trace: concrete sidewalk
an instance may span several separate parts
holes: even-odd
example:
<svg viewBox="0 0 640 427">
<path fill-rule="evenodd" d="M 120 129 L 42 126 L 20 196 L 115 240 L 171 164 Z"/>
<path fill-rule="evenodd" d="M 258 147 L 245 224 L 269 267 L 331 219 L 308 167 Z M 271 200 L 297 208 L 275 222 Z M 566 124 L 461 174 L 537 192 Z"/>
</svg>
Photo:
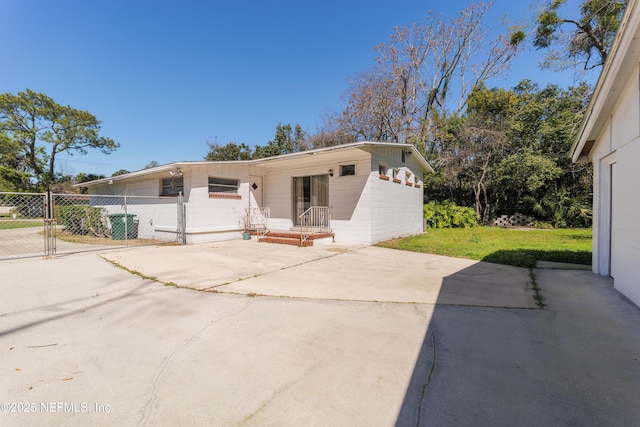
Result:
<svg viewBox="0 0 640 427">
<path fill-rule="evenodd" d="M 542 311 L 534 303 L 527 269 L 371 247 L 324 246 L 300 248 L 235 241 L 191 246 L 139 248 L 60 257 L 52 260 L 25 260 L 0 263 L 0 425 L 8 425 L 284 425 L 388 426 L 395 425 L 633 425 L 640 417 L 640 311 L 614 291 L 609 280 L 584 271 L 534 270 L 547 305 Z"/>
</svg>

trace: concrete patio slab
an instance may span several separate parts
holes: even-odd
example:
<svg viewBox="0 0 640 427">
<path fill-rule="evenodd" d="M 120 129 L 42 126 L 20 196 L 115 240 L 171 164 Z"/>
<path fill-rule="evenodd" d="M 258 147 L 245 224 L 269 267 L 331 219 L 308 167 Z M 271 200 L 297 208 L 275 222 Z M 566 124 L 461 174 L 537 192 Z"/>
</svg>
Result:
<svg viewBox="0 0 640 427">
<path fill-rule="evenodd" d="M 229 241 L 210 244 L 181 247 L 153 247 L 106 253 L 104 257 L 125 267 L 179 286 L 231 293 L 324 299 L 396 302 L 435 303 L 461 305 L 536 308 L 528 270 L 521 268 L 505 266 L 449 257 L 392 250 L 375 247 L 349 246 L 324 246 L 300 248 L 285 245 L 259 244 L 242 241 Z"/>
<path fill-rule="evenodd" d="M 157 278 L 164 282 L 172 282 L 184 287 L 199 289 L 206 289 L 273 272 L 296 265 L 334 256 L 340 253 L 341 247 L 326 248 L 322 246 L 303 248 L 288 245 L 260 244 L 254 241 L 234 240 L 213 243 L 179 246 L 151 246 L 140 248 L 112 251 L 103 253 L 103 257 L 122 266 Z"/>
</svg>

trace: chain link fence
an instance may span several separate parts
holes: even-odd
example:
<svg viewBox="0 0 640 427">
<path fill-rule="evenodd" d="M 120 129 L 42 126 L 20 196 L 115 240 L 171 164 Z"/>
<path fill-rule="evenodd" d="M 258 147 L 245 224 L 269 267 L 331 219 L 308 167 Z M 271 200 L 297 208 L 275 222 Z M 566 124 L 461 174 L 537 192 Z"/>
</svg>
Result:
<svg viewBox="0 0 640 427">
<path fill-rule="evenodd" d="M 24 193 L 0 193 L 0 259 L 34 256 L 43 256 L 45 252 L 45 239 L 44 235 L 46 194 Z"/>
<path fill-rule="evenodd" d="M 0 259 L 7 259 L 40 256 L 49 257 L 56 254 L 141 245 L 175 243 L 184 244 L 184 206 L 182 197 L 160 197 L 35 193 L 0 193 Z"/>
</svg>

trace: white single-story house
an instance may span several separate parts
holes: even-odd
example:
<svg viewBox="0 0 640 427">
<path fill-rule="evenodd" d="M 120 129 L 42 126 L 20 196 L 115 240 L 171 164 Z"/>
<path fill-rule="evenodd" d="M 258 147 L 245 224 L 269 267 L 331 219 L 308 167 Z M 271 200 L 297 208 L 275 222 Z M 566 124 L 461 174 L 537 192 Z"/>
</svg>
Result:
<svg viewBox="0 0 640 427">
<path fill-rule="evenodd" d="M 594 171 L 593 216 L 593 270 L 596 274 L 613 277 L 614 287 L 636 304 L 640 306 L 640 192 L 637 187 L 640 182 L 640 81 L 640 5 L 638 0 L 630 0 L 628 4 L 607 59 L 602 70 L 580 131 L 570 153 L 574 162 L 588 161 L 593 163 Z"/>
<path fill-rule="evenodd" d="M 104 179 L 78 184 L 94 195 L 163 196 L 173 197 L 181 194 L 184 201 L 184 242 L 197 243 L 240 238 L 244 228 L 267 230 L 273 233 L 310 230 L 330 234 L 335 243 L 356 244 L 371 244 L 388 239 L 423 233 L 423 175 L 434 171 L 413 145 L 375 142 L 358 142 L 349 144 L 298 152 L 274 157 L 244 161 L 199 161 L 177 162 Z"/>
</svg>

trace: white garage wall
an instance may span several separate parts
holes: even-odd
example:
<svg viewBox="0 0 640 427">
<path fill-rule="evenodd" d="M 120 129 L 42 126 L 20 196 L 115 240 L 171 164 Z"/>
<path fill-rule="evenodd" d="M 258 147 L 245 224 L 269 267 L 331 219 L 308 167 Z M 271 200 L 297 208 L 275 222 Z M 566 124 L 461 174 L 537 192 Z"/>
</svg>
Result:
<svg viewBox="0 0 640 427">
<path fill-rule="evenodd" d="M 636 65 L 636 72 L 632 73 L 618 99 L 610 117 L 597 139 L 591 154 L 591 159 L 594 165 L 594 182 L 593 271 L 599 274 L 612 276 L 614 280 L 614 287 L 630 299 L 636 304 L 640 305 L 640 280 L 638 280 L 637 265 L 640 258 L 640 193 L 637 188 L 640 181 L 640 170 L 637 163 L 640 158 L 640 89 L 638 85 L 638 77 L 640 71 Z M 615 176 L 611 176 L 611 164 L 615 164 Z"/>
<path fill-rule="evenodd" d="M 635 159 L 640 159 L 640 140 L 636 135 L 636 138 L 621 146 L 616 151 L 616 171 L 614 179 L 614 193 L 612 209 L 613 232 L 612 245 L 613 260 L 612 265 L 612 275 L 614 279 L 614 286 L 640 306 L 640 281 L 638 277 L 638 260 L 640 260 L 640 193 L 637 188 L 640 181 L 640 170 Z"/>
</svg>

